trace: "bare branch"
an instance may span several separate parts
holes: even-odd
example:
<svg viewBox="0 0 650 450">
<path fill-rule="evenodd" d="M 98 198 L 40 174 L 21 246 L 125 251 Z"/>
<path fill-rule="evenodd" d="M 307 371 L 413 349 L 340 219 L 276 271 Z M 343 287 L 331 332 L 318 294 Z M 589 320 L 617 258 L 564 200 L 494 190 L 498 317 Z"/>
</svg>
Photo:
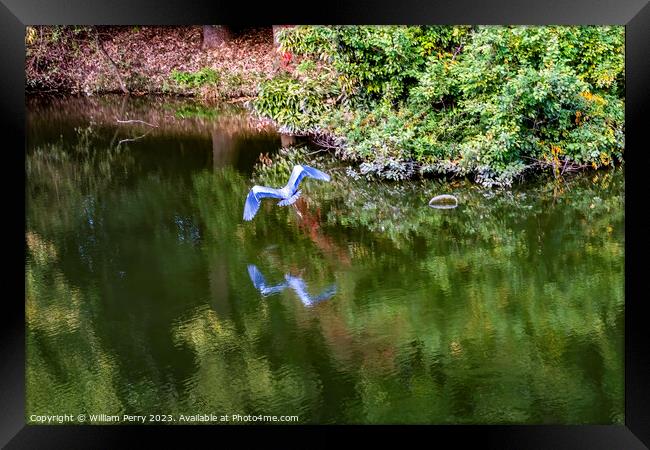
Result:
<svg viewBox="0 0 650 450">
<path fill-rule="evenodd" d="M 95 42 L 98 49 L 103 55 L 108 62 L 109 62 L 115 73 L 121 88 L 122 92 L 126 94 L 130 94 L 120 74 L 118 67 L 108 54 L 104 48 L 99 38 L 99 33 L 96 27 L 95 29 Z"/>
<path fill-rule="evenodd" d="M 136 120 L 138 119 L 130 120 L 121 120 L 116 118 L 117 123 L 140 123 L 145 124 L 152 127 L 157 128 L 158 126 L 159 125 L 149 123 L 142 120 Z"/>
<path fill-rule="evenodd" d="M 117 144 L 117 146 L 118 146 L 124 143 L 130 142 L 134 142 L 139 140 L 151 133 L 151 130 L 149 130 L 149 131 L 140 136 L 134 138 L 124 139 L 120 140 Z"/>
<path fill-rule="evenodd" d="M 307 153 L 306 155 L 309 156 L 320 153 L 327 151 L 324 149 L 318 149 L 320 150 L 316 150 L 312 152 Z"/>
<path fill-rule="evenodd" d="M 460 44 L 455 50 L 452 57 L 451 61 L 454 61 L 458 53 L 462 50 L 463 46 L 463 44 Z"/>
<path fill-rule="evenodd" d="M 338 145 L 333 145 L 326 142 L 326 141 L 319 139 L 315 138 L 311 140 L 317 145 L 324 148 L 335 149 L 339 149 L 342 147 Z M 318 152 L 313 152 L 315 153 L 319 152 L 317 151 Z"/>
</svg>

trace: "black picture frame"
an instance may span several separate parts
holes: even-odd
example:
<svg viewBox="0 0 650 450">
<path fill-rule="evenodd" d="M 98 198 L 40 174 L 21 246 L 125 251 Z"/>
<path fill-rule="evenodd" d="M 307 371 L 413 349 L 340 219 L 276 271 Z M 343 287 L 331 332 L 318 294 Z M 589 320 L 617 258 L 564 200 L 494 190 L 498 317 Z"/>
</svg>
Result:
<svg viewBox="0 0 650 450">
<path fill-rule="evenodd" d="M 24 34 L 26 25 L 100 24 L 121 25 L 254 24 L 309 23 L 366 24 L 606 24 L 626 26 L 626 107 L 625 306 L 625 425 L 564 426 L 560 425 L 518 426 L 325 427 L 330 439 L 335 440 L 344 432 L 359 428 L 375 436 L 404 438 L 397 430 L 429 435 L 428 442 L 438 442 L 441 437 L 451 439 L 455 446 L 470 441 L 489 448 L 546 448 L 633 449 L 650 447 L 650 353 L 647 346 L 645 304 L 648 296 L 643 293 L 644 257 L 648 252 L 649 221 L 644 206 L 643 173 L 649 166 L 650 149 L 643 149 L 650 86 L 650 5 L 647 0 L 603 0 L 593 3 L 586 0 L 537 2 L 533 1 L 496 0 L 474 4 L 467 0 L 442 1 L 425 3 L 419 0 L 344 3 L 338 2 L 311 5 L 270 2 L 260 5 L 199 1 L 192 4 L 173 0 L 108 1 L 88 0 L 0 0 L 0 109 L 2 116 L 4 169 L 2 179 L 5 204 L 3 224 L 8 228 L 3 241 L 10 252 L 3 278 L 13 289 L 5 297 L 1 334 L 0 445 L 7 448 L 99 448 L 139 444 L 143 435 L 166 440 L 179 431 L 188 431 L 188 427 L 132 426 L 25 426 L 25 393 L 24 236 L 25 198 L 16 194 L 16 187 L 25 182 L 24 161 L 25 135 L 25 47 Z M 260 433 L 271 437 L 286 431 L 295 432 L 295 427 L 279 426 L 218 427 L 219 436 L 236 432 L 246 440 Z M 214 432 L 216 427 L 198 426 L 189 430 L 194 436 Z"/>
</svg>

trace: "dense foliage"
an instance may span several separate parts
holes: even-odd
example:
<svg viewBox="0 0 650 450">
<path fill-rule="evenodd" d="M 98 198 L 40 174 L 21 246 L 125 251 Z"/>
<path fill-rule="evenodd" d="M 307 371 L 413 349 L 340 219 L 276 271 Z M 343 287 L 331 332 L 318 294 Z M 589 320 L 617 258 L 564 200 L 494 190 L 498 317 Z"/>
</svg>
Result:
<svg viewBox="0 0 650 450">
<path fill-rule="evenodd" d="M 296 56 L 294 68 L 262 84 L 253 105 L 257 112 L 272 119 L 289 131 L 334 138 L 340 155 L 357 161 L 360 174 L 398 180 L 429 172 L 462 176 L 471 175 L 482 184 L 510 185 L 514 179 L 531 169 L 549 168 L 557 175 L 582 168 L 608 166 L 621 161 L 624 147 L 624 31 L 623 27 L 421 26 L 301 26 L 283 30 L 279 37 L 282 50 Z"/>
</svg>

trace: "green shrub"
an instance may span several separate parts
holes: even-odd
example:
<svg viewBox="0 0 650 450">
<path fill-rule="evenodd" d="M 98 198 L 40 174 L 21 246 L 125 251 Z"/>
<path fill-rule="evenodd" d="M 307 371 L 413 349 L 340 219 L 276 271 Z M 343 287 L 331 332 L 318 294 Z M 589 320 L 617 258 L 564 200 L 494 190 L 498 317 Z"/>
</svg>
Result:
<svg viewBox="0 0 650 450">
<path fill-rule="evenodd" d="M 195 72 L 185 72 L 174 70 L 170 73 L 169 78 L 172 83 L 181 88 L 187 94 L 199 96 L 204 101 L 209 103 L 221 101 L 225 99 L 256 95 L 256 87 L 263 74 L 257 71 L 243 72 L 238 72 L 218 71 L 209 67 L 205 67 Z"/>
<path fill-rule="evenodd" d="M 206 67 L 196 72 L 188 72 L 173 70 L 170 75 L 170 78 L 181 86 L 194 89 L 209 85 L 215 85 L 219 83 L 221 79 L 221 74 L 212 68 Z"/>
<path fill-rule="evenodd" d="M 257 111 L 272 119 L 289 130 L 298 133 L 315 125 L 318 119 L 330 108 L 333 99 L 339 92 L 334 84 L 322 77 L 323 76 L 301 80 L 287 74 L 276 77 L 261 84 L 256 98 L 253 105 Z"/>
</svg>

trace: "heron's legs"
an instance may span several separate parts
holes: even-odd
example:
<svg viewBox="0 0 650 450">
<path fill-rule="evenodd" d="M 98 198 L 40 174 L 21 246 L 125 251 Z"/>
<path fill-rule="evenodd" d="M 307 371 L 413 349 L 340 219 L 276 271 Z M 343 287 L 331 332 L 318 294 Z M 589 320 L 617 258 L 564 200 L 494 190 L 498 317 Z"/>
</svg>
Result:
<svg viewBox="0 0 650 450">
<path fill-rule="evenodd" d="M 303 218 L 302 214 L 298 209 L 295 203 L 292 204 L 292 205 L 294 209 L 297 214 L 301 219 Z"/>
</svg>

